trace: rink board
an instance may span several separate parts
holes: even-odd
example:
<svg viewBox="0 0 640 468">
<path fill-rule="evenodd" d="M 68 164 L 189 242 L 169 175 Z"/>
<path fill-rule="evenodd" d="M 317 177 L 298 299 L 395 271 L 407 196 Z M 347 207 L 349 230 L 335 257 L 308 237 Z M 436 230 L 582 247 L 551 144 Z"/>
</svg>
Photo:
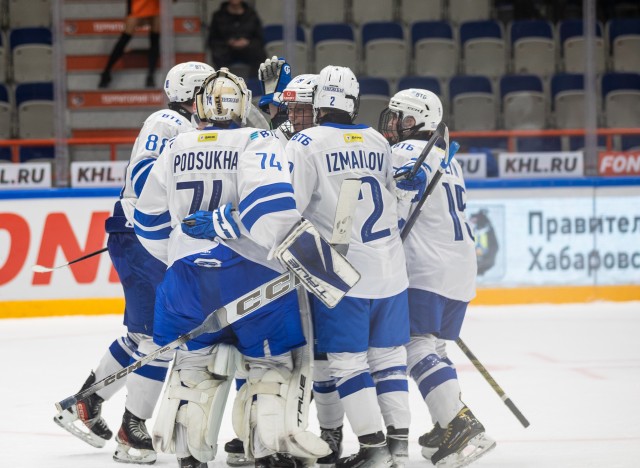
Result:
<svg viewBox="0 0 640 468">
<path fill-rule="evenodd" d="M 640 178 L 582 179 L 559 180 L 473 181 L 468 183 L 466 211 L 469 227 L 476 235 L 479 266 L 477 305 L 582 302 L 598 300 L 617 301 L 640 300 Z M 44 190 L 0 191 L 0 318 L 70 315 L 117 314 L 124 310 L 121 288 L 107 253 L 49 273 L 33 273 L 31 267 L 36 264 L 47 266 L 60 265 L 106 246 L 105 222 L 120 191 L 112 189 L 52 189 Z M 451 221 L 466 229 L 453 209 Z"/>
</svg>

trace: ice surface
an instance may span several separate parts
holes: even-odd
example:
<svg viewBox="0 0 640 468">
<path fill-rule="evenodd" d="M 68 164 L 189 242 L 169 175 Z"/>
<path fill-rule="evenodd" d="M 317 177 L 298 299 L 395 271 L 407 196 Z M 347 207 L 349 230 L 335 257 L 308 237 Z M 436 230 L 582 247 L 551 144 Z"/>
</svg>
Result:
<svg viewBox="0 0 640 468">
<path fill-rule="evenodd" d="M 471 307 L 461 336 L 532 424 L 525 430 L 462 353 L 451 342 L 449 355 L 458 367 L 464 400 L 497 441 L 497 448 L 471 466 L 511 468 L 588 468 L 640 467 L 640 302 L 494 307 Z M 0 425 L 0 467 L 40 468 L 119 467 L 112 459 L 115 443 L 112 439 L 104 449 L 96 449 L 73 437 L 53 423 L 54 403 L 76 392 L 112 341 L 123 332 L 120 316 L 87 316 L 34 319 L 0 320 L 0 353 L 3 378 L 0 387 L 1 414 Z M 417 438 L 432 426 L 415 384 L 410 385 L 413 420 L 411 426 L 409 467 L 431 466 L 420 454 Z M 103 405 L 103 413 L 112 431 L 117 432 L 124 407 L 124 390 Z M 219 456 L 209 467 L 226 467 L 222 445 L 233 436 L 228 407 L 221 431 Z M 155 466 L 166 467 L 178 466 L 173 455 L 160 454 Z M 347 425 L 345 454 L 354 452 L 358 443 Z M 318 430 L 313 408 L 311 429 Z"/>
</svg>

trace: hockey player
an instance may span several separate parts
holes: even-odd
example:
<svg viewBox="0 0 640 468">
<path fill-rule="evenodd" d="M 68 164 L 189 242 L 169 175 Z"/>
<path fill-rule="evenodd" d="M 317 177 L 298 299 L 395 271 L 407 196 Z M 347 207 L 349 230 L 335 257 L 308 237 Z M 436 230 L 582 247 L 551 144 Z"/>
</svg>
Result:
<svg viewBox="0 0 640 468">
<path fill-rule="evenodd" d="M 390 148 L 382 135 L 365 125 L 354 125 L 359 99 L 359 85 L 352 71 L 345 67 L 327 66 L 320 72 L 313 98 L 315 126 L 296 134 L 286 148 L 287 159 L 294 164 L 292 176 L 296 206 L 318 229 L 327 238 L 331 237 L 338 196 L 343 179 L 358 178 L 363 182 L 355 214 L 347 258 L 361 273 L 362 279 L 333 310 L 313 298 L 314 325 L 318 352 L 327 353 L 329 374 L 337 381 L 337 388 L 347 416 L 360 444 L 359 452 L 336 463 L 336 467 L 383 467 L 403 464 L 407 457 L 407 439 L 410 420 L 407 389 L 405 344 L 409 338 L 406 266 L 397 223 L 397 211 Z M 387 439 L 383 433 L 382 416 L 387 427 Z"/>
<path fill-rule="evenodd" d="M 466 192 L 462 169 L 453 159 L 404 242 L 409 278 L 409 305 L 411 329 L 411 339 L 407 347 L 409 373 L 418 385 L 435 425 L 433 430 L 419 438 L 423 456 L 439 467 L 458 467 L 470 463 L 495 446 L 495 442 L 486 435 L 484 428 L 460 398 L 460 390 L 455 369 L 446 354 L 446 341 L 458 338 L 468 303 L 474 297 L 477 265 L 474 238 L 465 216 Z M 395 165 L 399 167 L 416 160 L 442 118 L 442 105 L 435 93 L 420 89 L 407 89 L 399 92 L 391 98 L 388 108 L 381 113 L 379 128 L 391 141 Z M 443 156 L 443 151 L 435 146 L 423 164 L 429 174 L 437 167 Z"/>
<path fill-rule="evenodd" d="M 198 326 L 209 313 L 277 277 L 281 267 L 269 257 L 274 256 L 282 261 L 292 252 L 307 252 L 307 239 L 317 239 L 309 222 L 300 222 L 280 141 L 270 132 L 244 127 L 252 96 L 243 81 L 223 68 L 207 79 L 196 99 L 198 117 L 211 125 L 201 131 L 179 135 L 169 143 L 151 171 L 135 212 L 135 230 L 141 241 L 153 255 L 169 266 L 158 290 L 153 341 L 162 346 Z M 291 422 L 300 415 L 289 410 L 295 405 L 286 405 L 286 395 L 297 395 L 297 385 L 290 382 L 295 372 L 291 351 L 304 344 L 296 294 L 290 293 L 275 299 L 216 333 L 202 335 L 188 342 L 186 350 L 178 350 L 153 433 L 154 445 L 164 451 L 175 452 L 181 467 L 203 468 L 216 454 L 218 431 L 229 387 L 235 371 L 235 361 L 228 345 L 233 345 L 242 353 L 248 377 L 246 404 L 234 407 L 234 428 L 247 444 L 259 467 L 272 466 L 268 456 L 278 452 L 286 452 L 298 457 L 317 458 L 330 452 L 327 445 L 319 438 L 303 429 L 292 431 Z M 334 281 L 335 277 L 326 272 L 325 280 Z M 317 270 L 324 268 L 317 263 L 312 266 Z M 347 262 L 332 256 L 333 261 Z"/>
<path fill-rule="evenodd" d="M 167 75 L 164 88 L 169 101 L 168 108 L 156 112 L 147 118 L 135 142 L 120 199 L 115 205 L 113 214 L 106 222 L 109 253 L 123 287 L 125 298 L 124 324 L 128 334 L 115 340 L 103 357 L 95 371 L 90 374 L 82 389 L 129 365 L 132 361 L 158 349 L 152 340 L 153 330 L 153 315 L 156 287 L 164 275 L 166 265 L 149 254 L 137 240 L 133 228 L 135 206 L 152 166 L 168 140 L 180 133 L 194 130 L 191 122 L 195 92 L 214 70 L 209 65 L 198 62 L 188 62 L 174 66 Z M 162 356 L 152 363 L 133 372 L 126 378 L 127 396 L 122 424 L 116 437 L 118 445 L 113 459 L 120 462 L 148 464 L 156 462 L 156 455 L 144 421 L 151 417 L 162 388 L 171 356 Z M 54 421 L 73 434 L 95 447 L 103 447 L 112 434 L 101 414 L 101 404 L 126 384 L 124 379 L 108 386 L 54 417 Z M 85 424 L 87 431 L 75 424 L 78 419 Z"/>
</svg>

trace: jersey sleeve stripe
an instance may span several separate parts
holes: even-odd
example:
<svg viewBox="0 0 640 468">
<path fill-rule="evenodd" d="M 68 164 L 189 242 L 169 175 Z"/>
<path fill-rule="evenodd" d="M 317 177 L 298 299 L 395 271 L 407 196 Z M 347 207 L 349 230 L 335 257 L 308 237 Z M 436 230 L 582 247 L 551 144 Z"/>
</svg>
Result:
<svg viewBox="0 0 640 468">
<path fill-rule="evenodd" d="M 153 166 L 154 165 L 150 164 L 138 173 L 137 177 L 133 177 L 132 182 L 133 180 L 133 187 L 135 194 L 139 197 Z"/>
<path fill-rule="evenodd" d="M 170 224 L 171 219 L 170 214 L 168 210 L 158 215 L 154 215 L 146 214 L 136 209 L 134 213 L 134 219 L 136 223 L 143 227 L 148 228 L 156 228 L 165 227 L 164 225 Z"/>
<path fill-rule="evenodd" d="M 155 158 L 144 158 L 136 163 L 132 171 L 131 179 L 134 180 L 139 172 L 144 169 L 151 165 L 155 162 Z"/>
<path fill-rule="evenodd" d="M 249 232 L 255 223 L 263 216 L 272 213 L 290 210 L 294 210 L 296 206 L 295 200 L 291 197 L 282 197 L 258 203 L 241 215 L 241 220 Z"/>
<path fill-rule="evenodd" d="M 259 199 L 283 193 L 289 193 L 293 194 L 293 186 L 289 183 L 282 182 L 261 186 L 255 189 L 239 203 L 239 211 L 243 212 Z"/>
<path fill-rule="evenodd" d="M 142 228 L 135 224 L 134 228 L 136 235 L 146 239 L 153 240 L 162 240 L 169 239 L 172 229 L 170 226 L 157 230 L 149 231 Z"/>
</svg>

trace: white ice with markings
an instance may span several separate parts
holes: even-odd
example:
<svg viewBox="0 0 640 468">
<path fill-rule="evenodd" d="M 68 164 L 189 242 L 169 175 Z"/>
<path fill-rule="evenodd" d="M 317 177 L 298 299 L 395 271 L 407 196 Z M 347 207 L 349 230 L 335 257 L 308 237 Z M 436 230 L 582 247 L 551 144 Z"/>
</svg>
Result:
<svg viewBox="0 0 640 468">
<path fill-rule="evenodd" d="M 632 468 L 640 465 L 640 302 L 494 307 L 471 307 L 461 336 L 532 424 L 525 430 L 453 342 L 450 355 L 458 367 L 464 400 L 497 441 L 497 447 L 472 466 L 504 468 Z M 30 468 L 119 467 L 111 458 L 116 445 L 112 439 L 103 449 L 96 449 L 73 437 L 54 424 L 55 402 L 76 392 L 114 338 L 123 332 L 120 315 L 0 320 L 0 352 L 3 376 L 0 388 L 0 466 Z M 432 427 L 415 384 L 410 389 L 413 420 L 411 426 L 409 468 L 432 465 L 420 456 L 417 437 Z M 114 434 L 119 427 L 125 396 L 123 390 L 103 406 L 103 414 Z M 228 407 L 222 426 L 218 457 L 209 467 L 226 467 L 223 443 L 233 437 Z M 174 468 L 177 464 L 173 455 L 160 454 L 156 466 Z M 345 454 L 354 452 L 358 443 L 347 425 Z M 314 410 L 312 429 L 317 430 Z"/>
</svg>

